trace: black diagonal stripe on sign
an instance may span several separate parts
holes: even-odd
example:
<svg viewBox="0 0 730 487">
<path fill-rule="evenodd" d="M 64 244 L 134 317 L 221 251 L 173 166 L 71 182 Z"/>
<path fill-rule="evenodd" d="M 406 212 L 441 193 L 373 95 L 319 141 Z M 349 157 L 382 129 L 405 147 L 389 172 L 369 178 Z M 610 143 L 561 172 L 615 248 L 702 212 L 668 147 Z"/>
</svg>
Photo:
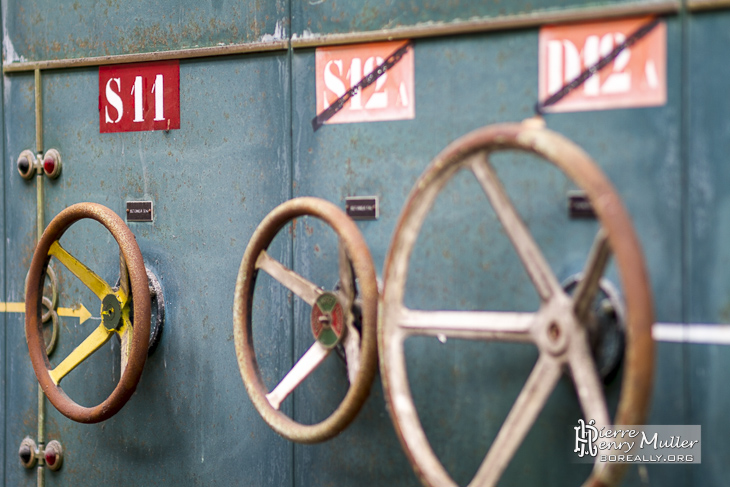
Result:
<svg viewBox="0 0 730 487">
<path fill-rule="evenodd" d="M 411 40 L 394 52 L 371 72 L 363 78 L 354 86 L 321 113 L 312 119 L 312 127 L 315 132 L 328 120 L 338 113 L 351 98 L 361 90 L 371 85 L 387 71 L 398 63 L 412 45 Z"/>
<path fill-rule="evenodd" d="M 584 70 L 579 76 L 544 101 L 536 103 L 535 108 L 536 113 L 543 114 L 543 109 L 555 104 L 564 98 L 570 93 L 580 86 L 591 77 L 610 63 L 624 50 L 637 42 L 648 34 L 661 22 L 661 18 L 655 18 L 639 28 L 633 33 L 622 43 L 617 46 L 606 56 L 593 65 Z"/>
</svg>

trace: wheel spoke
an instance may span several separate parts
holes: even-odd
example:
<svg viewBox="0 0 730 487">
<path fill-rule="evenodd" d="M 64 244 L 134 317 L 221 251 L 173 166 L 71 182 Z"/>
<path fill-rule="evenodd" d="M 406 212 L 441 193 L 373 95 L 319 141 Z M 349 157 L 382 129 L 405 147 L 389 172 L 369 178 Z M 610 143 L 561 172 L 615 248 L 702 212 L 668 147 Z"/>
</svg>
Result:
<svg viewBox="0 0 730 487">
<path fill-rule="evenodd" d="M 601 227 L 596 236 L 587 261 L 585 269 L 574 293 L 574 311 L 580 323 L 584 323 L 589 313 L 599 287 L 600 280 L 611 256 L 611 251 L 606 233 Z"/>
<path fill-rule="evenodd" d="M 532 342 L 530 330 L 535 319 L 535 313 L 529 313 L 480 311 L 420 311 L 403 308 L 399 325 L 407 334 L 416 335 L 438 336 L 457 338 L 522 342 Z"/>
<path fill-rule="evenodd" d="M 360 370 L 360 335 L 351 318 L 347 320 L 347 331 L 343 343 L 345 351 L 345 355 L 348 374 L 348 379 L 351 385 L 355 381 Z"/>
<path fill-rule="evenodd" d="M 63 377 L 64 377 L 109 340 L 114 333 L 114 330 L 109 330 L 101 323 L 84 341 L 55 368 L 48 373 L 57 386 Z"/>
<path fill-rule="evenodd" d="M 123 375 L 128 363 L 129 356 L 131 352 L 133 335 L 133 328 L 130 320 L 129 319 L 129 311 L 125 309 L 122 320 L 122 326 L 115 332 L 119 335 L 121 344 L 121 374 Z"/>
<path fill-rule="evenodd" d="M 525 385 L 508 415 L 470 485 L 484 487 L 494 486 L 509 463 L 542 409 L 553 390 L 561 374 L 561 363 L 547 354 L 541 354 Z"/>
<path fill-rule="evenodd" d="M 58 241 L 54 241 L 50 248 L 48 253 L 57 259 L 67 268 L 101 300 L 107 295 L 112 293 L 111 287 L 95 273 L 61 247 Z"/>
<path fill-rule="evenodd" d="M 328 355 L 331 349 L 328 349 L 321 345 L 319 341 L 315 341 L 308 351 L 304 354 L 276 387 L 276 388 L 265 396 L 273 408 L 278 410 L 281 404 L 288 395 L 313 371 L 317 368 Z"/>
<path fill-rule="evenodd" d="M 585 332 L 581 330 L 581 333 L 576 335 L 571 338 L 569 357 L 569 366 L 572 374 L 575 387 L 586 421 L 595 420 L 598 430 L 605 426 L 609 426 L 611 422 L 606 403 L 600 378 L 590 351 Z"/>
<path fill-rule="evenodd" d="M 360 368 L 360 335 L 357 329 L 354 325 L 354 318 L 352 310 L 356 294 L 356 287 L 352 265 L 348 255 L 344 242 L 340 238 L 339 245 L 339 264 L 339 289 L 344 311 L 347 331 L 343 341 L 349 382 L 353 383 L 358 375 Z"/>
<path fill-rule="evenodd" d="M 120 305 L 123 307 L 125 306 L 127 301 L 130 294 L 129 283 L 129 274 L 127 264 L 120 249 L 119 257 L 120 265 L 120 284 L 118 293 L 118 297 L 120 301 Z"/>
<path fill-rule="evenodd" d="M 322 292 L 320 288 L 303 277 L 287 268 L 277 261 L 269 256 L 266 251 L 261 251 L 256 263 L 256 268 L 263 270 L 311 306 L 313 306 L 317 298 Z"/>
<path fill-rule="evenodd" d="M 561 292 L 561 287 L 529 231 L 517 212 L 497 176 L 485 153 L 481 152 L 471 166 L 471 170 L 483 188 L 507 234 L 513 244 L 531 279 L 542 301 L 546 302 L 557 292 Z"/>
<path fill-rule="evenodd" d="M 340 239 L 338 252 L 339 254 L 339 288 L 346 301 L 346 305 L 345 308 L 349 310 L 355 298 L 355 286 L 352 265 L 347 253 L 344 243 Z"/>
</svg>

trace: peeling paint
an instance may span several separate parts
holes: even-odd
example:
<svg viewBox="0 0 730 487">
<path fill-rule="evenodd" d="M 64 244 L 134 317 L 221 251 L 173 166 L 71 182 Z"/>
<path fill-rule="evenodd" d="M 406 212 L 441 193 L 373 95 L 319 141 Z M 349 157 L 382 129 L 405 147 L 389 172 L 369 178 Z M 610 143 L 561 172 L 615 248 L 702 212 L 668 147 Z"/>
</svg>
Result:
<svg viewBox="0 0 730 487">
<path fill-rule="evenodd" d="M 276 22 L 275 30 L 273 34 L 265 34 L 261 39 L 262 42 L 270 42 L 275 41 L 282 40 L 286 39 L 286 28 L 283 26 L 284 20 L 280 20 Z"/>
<path fill-rule="evenodd" d="M 319 36 L 319 34 L 314 33 L 310 30 L 305 28 L 302 32 L 301 36 L 300 36 L 296 33 L 292 33 L 292 40 L 299 39 L 307 39 L 314 38 Z"/>
<path fill-rule="evenodd" d="M 2 8 L 3 28 L 3 62 L 24 62 L 26 61 L 25 57 L 18 55 L 10 38 L 6 22 L 8 17 L 7 10 L 7 2 L 4 3 Z"/>
</svg>

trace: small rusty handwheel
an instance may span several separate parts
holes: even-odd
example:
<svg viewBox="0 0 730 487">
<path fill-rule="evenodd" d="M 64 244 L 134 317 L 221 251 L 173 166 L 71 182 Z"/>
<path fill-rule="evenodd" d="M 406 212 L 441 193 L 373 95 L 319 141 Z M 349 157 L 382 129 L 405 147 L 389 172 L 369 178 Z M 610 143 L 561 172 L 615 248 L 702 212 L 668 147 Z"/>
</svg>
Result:
<svg viewBox="0 0 730 487">
<path fill-rule="evenodd" d="M 50 401 L 62 414 L 75 421 L 85 423 L 94 423 L 106 420 L 118 412 L 133 394 L 140 379 L 147 355 L 150 323 L 150 296 L 143 259 L 132 232 L 116 214 L 102 205 L 91 203 L 80 203 L 67 208 L 57 215 L 46 228 L 36 248 L 29 272 L 26 299 L 26 338 L 33 367 L 41 387 Z M 102 302 L 101 309 L 102 323 L 68 356 L 52 369 L 49 362 L 43 337 L 41 297 L 46 270 L 51 257 L 55 258 L 84 283 Z M 88 408 L 81 406 L 68 397 L 59 384 L 64 377 L 110 339 L 116 333 L 122 342 L 122 372 L 119 382 L 109 397 L 97 406 Z M 72 224 L 84 218 L 89 218 L 98 221 L 113 235 L 120 248 L 120 273 L 122 277 L 119 288 L 113 288 L 91 270 L 68 253 L 59 243 L 59 239 Z M 130 315 L 133 307 L 133 328 Z"/>
<path fill-rule="evenodd" d="M 641 250 L 629 217 L 613 187 L 589 156 L 567 139 L 532 121 L 521 124 L 504 124 L 485 127 L 460 138 L 440 153 L 416 183 L 403 209 L 386 258 L 381 306 L 382 313 L 378 331 L 381 369 L 385 395 L 398 436 L 419 478 L 427 486 L 452 487 L 456 485 L 433 452 L 418 417 L 408 384 L 403 344 L 409 336 L 442 336 L 469 339 L 535 343 L 539 351 L 539 359 L 470 485 L 474 487 L 495 486 L 565 370 L 571 374 L 586 421 L 593 419 L 599 428 L 611 424 L 601 384 L 590 349 L 591 308 L 599 282 L 612 251 L 616 259 L 626 301 L 625 365 L 620 400 L 613 425 L 642 425 L 648 410 L 652 384 L 654 351 L 651 330 L 653 315 L 649 283 Z M 541 307 L 534 313 L 479 311 L 423 311 L 407 309 L 403 303 L 410 257 L 423 222 L 439 192 L 454 174 L 462 168 L 471 171 L 481 185 L 521 260 L 541 300 Z M 554 164 L 586 192 L 601 224 L 584 270 L 582 279 L 571 297 L 565 293 L 506 193 L 489 160 L 489 153 L 504 150 L 518 150 L 538 155 Z M 620 481 L 626 465 L 597 463 L 585 486 L 612 486 Z"/>
<path fill-rule="evenodd" d="M 280 435 L 292 441 L 304 443 L 321 442 L 338 434 L 354 419 L 368 395 L 377 367 L 376 313 L 378 292 L 374 268 L 369 250 L 354 222 L 333 204 L 317 198 L 303 197 L 284 202 L 267 215 L 255 231 L 245 251 L 237 279 L 234 302 L 234 334 L 237 357 L 244 384 L 253 403 L 265 421 Z M 314 343 L 270 393 L 261 377 L 254 349 L 251 317 L 256 276 L 259 270 L 266 272 L 312 307 L 311 322 Z M 333 228 L 340 240 L 339 271 L 340 285 L 336 291 L 325 291 L 271 258 L 266 251 L 276 234 L 291 220 L 304 215 L 316 216 Z M 279 411 L 280 404 L 329 354 L 340 342 L 345 346 L 350 386 L 344 399 L 333 413 L 322 422 L 312 425 L 298 423 Z M 353 325 L 356 285 L 359 291 L 358 299 L 362 314 L 362 333 Z"/>
</svg>

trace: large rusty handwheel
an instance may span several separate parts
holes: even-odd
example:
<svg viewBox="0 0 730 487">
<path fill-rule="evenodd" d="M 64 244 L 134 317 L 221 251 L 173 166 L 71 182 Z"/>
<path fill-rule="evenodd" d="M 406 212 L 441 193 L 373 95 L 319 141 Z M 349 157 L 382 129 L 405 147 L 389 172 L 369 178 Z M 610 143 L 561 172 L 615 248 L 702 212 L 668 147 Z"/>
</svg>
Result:
<svg viewBox="0 0 730 487">
<path fill-rule="evenodd" d="M 375 272 L 370 253 L 355 223 L 336 206 L 319 198 L 303 197 L 285 202 L 268 214 L 256 229 L 245 251 L 237 279 L 234 302 L 234 335 L 237 358 L 244 383 L 252 402 L 265 421 L 280 435 L 292 441 L 303 443 L 321 442 L 338 434 L 354 419 L 368 395 L 377 367 L 376 313 L 378 293 Z M 252 330 L 252 306 L 256 278 L 258 270 L 263 270 L 312 307 L 311 322 L 314 343 L 270 393 L 261 377 L 254 349 Z M 339 287 L 333 291 L 325 291 L 270 257 L 266 250 L 276 235 L 289 221 L 305 215 L 317 217 L 333 228 L 339 239 Z M 350 386 L 343 400 L 330 416 L 318 424 L 307 425 L 294 421 L 279 410 L 281 403 L 328 355 L 338 344 L 342 344 L 345 350 Z M 354 326 L 356 298 L 361 312 L 361 332 Z"/>
<path fill-rule="evenodd" d="M 142 256 L 133 234 L 120 217 L 104 206 L 92 203 L 79 203 L 65 209 L 54 218 L 44 232 L 35 250 L 29 272 L 26 299 L 26 336 L 31 360 L 35 373 L 44 392 L 53 405 L 65 416 L 77 422 L 94 423 L 106 420 L 118 412 L 133 394 L 140 379 L 147 355 L 150 323 L 150 295 L 147 277 Z M 51 257 L 55 258 L 88 287 L 101 301 L 102 322 L 81 344 L 53 369 L 49 362 L 43 337 L 41 297 L 46 270 Z M 108 398 L 95 407 L 83 407 L 68 397 L 60 386 L 61 380 L 69 373 L 103 345 L 115 334 L 120 337 L 122 345 L 122 370 L 120 380 Z M 84 218 L 96 220 L 112 234 L 120 248 L 120 284 L 118 288 L 113 288 L 90 269 L 71 255 L 60 245 L 59 240 L 72 224 Z"/>
<path fill-rule="evenodd" d="M 386 258 L 378 337 L 385 395 L 397 433 L 413 467 L 423 483 L 430 487 L 456 486 L 434 453 L 419 420 L 408 384 L 403 343 L 410 336 L 442 336 L 469 339 L 535 343 L 539 351 L 538 361 L 469 486 L 476 487 L 495 486 L 543 407 L 564 370 L 571 376 L 586 420 L 595 420 L 598 428 L 611 424 L 600 380 L 596 370 L 588 339 L 591 306 L 611 251 L 615 256 L 626 301 L 627 319 L 624 372 L 619 405 L 613 425 L 642 425 L 649 406 L 653 373 L 652 304 L 648 279 L 640 247 L 629 217 L 613 187 L 593 161 L 574 143 L 532 121 L 528 123 L 493 125 L 474 131 L 451 144 L 434 160 L 417 182 L 403 209 Z M 501 312 L 421 311 L 407 309 L 403 303 L 410 257 L 423 222 L 439 192 L 453 175 L 461 169 L 470 170 L 481 185 L 521 260 L 541 300 L 541 307 L 534 313 Z M 554 164 L 587 193 L 601 225 L 586 263 L 582 279 L 571 297 L 565 293 L 506 193 L 489 160 L 489 153 L 504 150 L 517 150 L 536 154 Z M 612 486 L 620 481 L 626 465 L 597 463 L 585 486 Z"/>
</svg>

